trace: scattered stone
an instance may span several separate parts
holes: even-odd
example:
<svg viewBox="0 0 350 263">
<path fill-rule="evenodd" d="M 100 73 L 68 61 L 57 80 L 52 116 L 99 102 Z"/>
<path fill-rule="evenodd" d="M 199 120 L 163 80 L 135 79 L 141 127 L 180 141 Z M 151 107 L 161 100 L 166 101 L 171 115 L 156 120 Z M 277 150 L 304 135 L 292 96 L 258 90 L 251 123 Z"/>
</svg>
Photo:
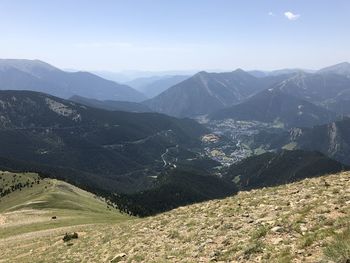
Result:
<svg viewBox="0 0 350 263">
<path fill-rule="evenodd" d="M 213 240 L 212 239 L 208 239 L 204 242 L 207 244 L 209 244 L 213 243 Z"/>
<path fill-rule="evenodd" d="M 212 252 L 208 255 L 212 258 L 215 257 L 216 257 L 220 254 L 216 251 Z"/>
<path fill-rule="evenodd" d="M 119 253 L 121 254 L 117 254 L 110 262 L 112 263 L 119 262 L 124 258 L 126 257 L 126 254 L 124 253 Z"/>
<path fill-rule="evenodd" d="M 283 228 L 279 226 L 275 226 L 277 227 L 274 227 L 270 230 L 273 232 L 278 233 L 283 232 Z"/>
<path fill-rule="evenodd" d="M 324 186 L 327 187 L 332 186 L 326 181 L 324 181 Z"/>
<path fill-rule="evenodd" d="M 283 238 L 275 238 L 271 240 L 272 244 L 276 245 L 283 242 Z"/>
<path fill-rule="evenodd" d="M 300 225 L 300 228 L 301 232 L 305 232 L 304 233 L 308 231 L 308 228 L 304 225 Z"/>
</svg>

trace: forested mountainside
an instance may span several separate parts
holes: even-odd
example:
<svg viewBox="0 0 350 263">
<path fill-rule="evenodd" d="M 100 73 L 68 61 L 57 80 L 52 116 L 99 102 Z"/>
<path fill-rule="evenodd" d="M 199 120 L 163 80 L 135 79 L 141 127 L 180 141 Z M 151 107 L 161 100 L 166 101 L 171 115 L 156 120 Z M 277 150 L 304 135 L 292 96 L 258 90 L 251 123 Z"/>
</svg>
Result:
<svg viewBox="0 0 350 263">
<path fill-rule="evenodd" d="M 240 120 L 257 121 L 281 125 L 286 128 L 295 127 L 310 127 L 321 124 L 329 123 L 337 118 L 336 114 L 320 106 L 315 105 L 309 102 L 284 93 L 277 89 L 267 89 L 253 96 L 244 102 L 242 103 L 228 108 L 222 109 L 209 115 L 210 118 L 214 120 L 231 119 Z"/>
</svg>

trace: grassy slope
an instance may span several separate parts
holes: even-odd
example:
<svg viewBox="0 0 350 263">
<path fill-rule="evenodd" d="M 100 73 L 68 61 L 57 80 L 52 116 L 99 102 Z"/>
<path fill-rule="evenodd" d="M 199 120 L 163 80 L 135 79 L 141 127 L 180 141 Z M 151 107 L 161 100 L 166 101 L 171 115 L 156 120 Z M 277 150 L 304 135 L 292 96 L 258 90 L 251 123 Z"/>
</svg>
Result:
<svg viewBox="0 0 350 263">
<path fill-rule="evenodd" d="M 7 188 L 12 185 L 20 183 L 33 182 L 33 186 L 25 187 L 20 190 L 18 189 L 11 193 L 0 198 L 0 217 L 4 224 L 0 224 L 0 237 L 4 238 L 15 235 L 35 231 L 82 224 L 97 223 L 112 223 L 122 221 L 129 218 L 111 207 L 107 208 L 107 204 L 101 199 L 92 194 L 64 182 L 52 179 L 40 179 L 37 174 L 29 173 L 17 174 L 4 172 L 0 172 L 0 188 Z M 50 219 L 56 215 L 56 220 Z"/>
<path fill-rule="evenodd" d="M 80 237 L 68 246 L 61 239 L 66 228 L 50 234 L 25 236 L 20 239 L 0 239 L 0 250 L 3 255 L 0 262 L 110 262 L 114 256 L 124 253 L 123 262 L 207 262 L 211 261 L 236 262 L 344 262 L 350 254 L 350 232 L 349 228 L 350 214 L 350 172 L 304 180 L 296 183 L 246 192 L 240 192 L 238 195 L 221 200 L 215 200 L 180 208 L 149 218 L 125 221 L 118 224 L 98 224 L 72 227 L 70 230 L 78 231 Z"/>
</svg>

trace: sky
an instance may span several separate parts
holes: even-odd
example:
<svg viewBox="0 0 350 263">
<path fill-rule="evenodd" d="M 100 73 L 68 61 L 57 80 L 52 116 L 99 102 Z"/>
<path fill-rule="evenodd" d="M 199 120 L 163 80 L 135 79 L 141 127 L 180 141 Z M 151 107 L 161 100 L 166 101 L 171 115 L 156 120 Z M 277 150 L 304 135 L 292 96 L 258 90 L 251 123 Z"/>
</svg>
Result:
<svg viewBox="0 0 350 263">
<path fill-rule="evenodd" d="M 257 69 L 268 70 L 286 68 L 295 68 L 316 69 L 329 65 L 350 60 L 350 0 L 344 0 L 120 0 L 0 0 L 0 58 L 40 59 L 59 67 L 84 70 L 105 70 L 112 71 L 135 70 L 157 71 L 176 70 L 232 70 L 239 68 L 250 70 Z"/>
</svg>

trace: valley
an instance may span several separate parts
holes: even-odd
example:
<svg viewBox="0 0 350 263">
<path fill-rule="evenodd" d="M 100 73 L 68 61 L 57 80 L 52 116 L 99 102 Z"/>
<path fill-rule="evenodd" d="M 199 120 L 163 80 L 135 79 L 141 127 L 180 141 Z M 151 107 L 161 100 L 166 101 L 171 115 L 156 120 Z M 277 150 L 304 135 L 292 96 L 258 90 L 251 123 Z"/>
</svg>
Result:
<svg viewBox="0 0 350 263">
<path fill-rule="evenodd" d="M 281 129 L 278 123 L 272 124 L 255 121 L 237 121 L 233 119 L 217 120 L 210 120 L 203 118 L 205 119 L 199 119 L 199 122 L 209 129 L 212 133 L 202 137 L 202 141 L 204 145 L 204 155 L 214 160 L 219 162 L 224 166 L 229 166 L 252 155 L 264 153 L 266 151 L 259 148 L 255 149 L 250 147 L 246 142 L 248 139 L 262 131 L 277 130 Z"/>
</svg>

